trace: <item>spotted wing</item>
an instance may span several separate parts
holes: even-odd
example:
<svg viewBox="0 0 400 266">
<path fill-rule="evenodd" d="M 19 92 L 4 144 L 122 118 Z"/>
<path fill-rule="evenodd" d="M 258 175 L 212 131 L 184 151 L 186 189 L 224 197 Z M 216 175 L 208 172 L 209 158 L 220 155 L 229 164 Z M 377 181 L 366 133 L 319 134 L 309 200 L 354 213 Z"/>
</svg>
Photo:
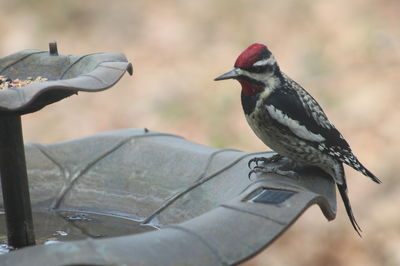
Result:
<svg viewBox="0 0 400 266">
<path fill-rule="evenodd" d="M 331 129 L 329 128 L 334 128 L 334 126 L 328 119 L 326 115 L 320 106 L 314 98 L 305 90 L 297 83 L 294 81 L 289 77 L 283 73 L 284 78 L 287 83 L 286 86 L 289 86 L 295 90 L 299 98 L 300 102 L 308 116 L 312 118 L 319 125 L 324 128 Z"/>
<path fill-rule="evenodd" d="M 326 150 L 327 153 L 330 153 L 330 148 L 334 149 L 336 152 L 340 150 L 346 150 L 350 151 L 350 147 L 339 132 L 329 121 L 317 103 L 315 107 L 305 105 L 304 101 L 297 94 L 296 90 L 283 90 L 276 90 L 268 97 L 264 101 L 265 108 L 275 125 L 303 140 L 308 141 L 312 145 L 322 150 Z M 313 114 L 316 109 L 317 113 Z M 335 158 L 335 154 L 332 154 Z"/>
</svg>

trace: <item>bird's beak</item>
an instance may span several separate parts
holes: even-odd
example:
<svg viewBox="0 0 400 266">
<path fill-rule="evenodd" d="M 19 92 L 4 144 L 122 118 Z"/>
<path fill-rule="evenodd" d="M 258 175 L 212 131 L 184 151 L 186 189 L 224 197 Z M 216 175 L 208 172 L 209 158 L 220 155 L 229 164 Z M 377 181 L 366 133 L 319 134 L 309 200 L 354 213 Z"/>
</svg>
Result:
<svg viewBox="0 0 400 266">
<path fill-rule="evenodd" d="M 234 79 L 240 76 L 240 74 L 238 73 L 236 68 L 235 68 L 230 71 L 214 79 L 216 81 L 230 79 Z"/>
</svg>

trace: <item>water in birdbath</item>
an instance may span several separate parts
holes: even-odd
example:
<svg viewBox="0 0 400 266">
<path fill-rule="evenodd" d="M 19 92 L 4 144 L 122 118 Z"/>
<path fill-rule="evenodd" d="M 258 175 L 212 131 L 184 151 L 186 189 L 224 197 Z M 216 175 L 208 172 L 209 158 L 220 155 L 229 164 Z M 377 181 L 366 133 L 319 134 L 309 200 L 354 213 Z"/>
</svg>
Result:
<svg viewBox="0 0 400 266">
<path fill-rule="evenodd" d="M 88 238 L 98 238 L 113 237 L 125 235 L 134 234 L 155 230 L 154 227 L 141 225 L 140 222 L 127 218 L 121 216 L 72 211 L 44 211 L 42 212 L 33 212 L 34 227 L 37 244 L 50 244 L 67 241 L 78 240 Z M 5 220 L 5 214 L 1 210 L 0 215 L 0 255 L 10 252 L 10 248 L 7 244 L 7 238 Z"/>
</svg>

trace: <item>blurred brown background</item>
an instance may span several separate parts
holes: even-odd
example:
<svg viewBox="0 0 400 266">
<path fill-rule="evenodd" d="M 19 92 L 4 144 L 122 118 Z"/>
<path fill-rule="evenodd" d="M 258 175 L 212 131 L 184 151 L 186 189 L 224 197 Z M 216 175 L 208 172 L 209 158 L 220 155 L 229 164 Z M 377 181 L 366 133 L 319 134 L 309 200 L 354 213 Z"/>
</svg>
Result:
<svg viewBox="0 0 400 266">
<path fill-rule="evenodd" d="M 222 0 L 178 1 L 34 0 L 0 0 L 0 57 L 26 48 L 46 50 L 48 41 L 57 40 L 60 54 L 81 54 L 118 51 L 123 52 L 134 65 L 134 77 L 125 76 L 112 90 L 94 94 L 82 93 L 23 118 L 25 141 L 48 143 L 73 139 L 105 131 L 126 128 L 144 128 L 181 135 L 192 141 L 219 148 L 233 148 L 249 151 L 260 151 L 266 149 L 249 128 L 242 113 L 240 102 L 240 85 L 234 81 L 214 82 L 213 78 L 230 69 L 239 53 L 254 41 L 267 44 L 279 62 L 282 70 L 305 87 L 320 103 L 328 115 L 347 139 L 360 160 L 384 182 L 379 186 L 347 167 L 350 195 L 357 220 L 365 231 L 361 240 L 352 228 L 340 201 L 337 220 L 327 223 L 317 206 L 310 208 L 285 234 L 266 250 L 244 264 L 249 265 L 400 265 L 400 215 L 398 208 L 400 201 L 399 171 L 400 141 L 398 134 L 400 127 L 400 19 L 400 2 L 393 0 L 361 0 L 313 1 L 309 0 L 255 1 Z"/>
</svg>

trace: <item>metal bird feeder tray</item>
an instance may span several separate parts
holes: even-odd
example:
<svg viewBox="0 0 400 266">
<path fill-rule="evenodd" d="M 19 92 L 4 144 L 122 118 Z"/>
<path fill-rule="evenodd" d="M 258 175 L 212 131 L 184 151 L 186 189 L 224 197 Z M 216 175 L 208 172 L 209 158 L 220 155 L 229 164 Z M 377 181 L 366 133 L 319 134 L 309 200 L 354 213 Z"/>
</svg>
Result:
<svg viewBox="0 0 400 266">
<path fill-rule="evenodd" d="M 29 113 L 35 112 L 50 104 L 57 102 L 80 91 L 95 92 L 107 89 L 114 85 L 123 75 L 127 71 L 132 75 L 132 66 L 121 53 L 97 53 L 80 56 L 58 54 L 56 42 L 50 42 L 48 51 L 26 50 L 0 58 L 0 75 L 12 80 L 18 79 L 27 80 L 37 77 L 41 77 L 47 81 L 27 85 L 22 87 L 9 88 L 0 90 L 0 170 L 5 211 L 7 224 L 9 245 L 18 248 L 35 243 L 33 231 L 32 220 L 24 151 L 20 116 Z"/>
<path fill-rule="evenodd" d="M 0 90 L 0 115 L 22 115 L 28 113 L 34 112 L 50 104 L 58 101 L 75 94 L 79 91 L 94 92 L 105 90 L 113 86 L 122 76 L 127 71 L 132 75 L 132 66 L 122 53 L 97 53 L 80 56 L 68 55 L 59 55 L 56 43 L 54 42 L 49 45 L 50 51 L 26 50 L 1 58 L 0 59 L 0 75 L 4 75 L 11 79 L 24 79 L 30 77 L 36 77 L 40 76 L 48 79 L 48 81 L 29 85 L 19 88 Z"/>
</svg>

